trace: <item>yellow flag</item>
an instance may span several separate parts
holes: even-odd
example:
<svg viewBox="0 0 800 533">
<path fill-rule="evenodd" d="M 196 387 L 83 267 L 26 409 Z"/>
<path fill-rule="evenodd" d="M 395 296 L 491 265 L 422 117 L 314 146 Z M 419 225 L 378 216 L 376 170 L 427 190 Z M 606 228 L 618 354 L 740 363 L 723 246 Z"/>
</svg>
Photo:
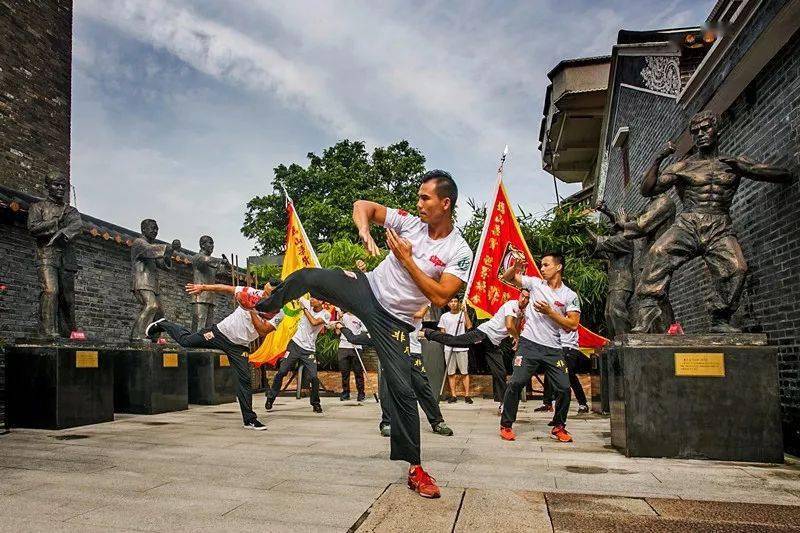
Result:
<svg viewBox="0 0 800 533">
<path fill-rule="evenodd" d="M 282 266 L 281 279 L 285 279 L 292 273 L 302 268 L 311 267 L 321 267 L 291 200 L 287 204 L 288 222 L 286 244 L 286 250 Z M 257 366 L 264 364 L 274 365 L 276 361 L 282 357 L 286 350 L 289 342 L 295 333 L 302 314 L 302 308 L 294 302 L 289 302 L 282 308 L 285 316 L 275 331 L 267 335 L 260 347 L 248 357 L 250 362 Z"/>
</svg>

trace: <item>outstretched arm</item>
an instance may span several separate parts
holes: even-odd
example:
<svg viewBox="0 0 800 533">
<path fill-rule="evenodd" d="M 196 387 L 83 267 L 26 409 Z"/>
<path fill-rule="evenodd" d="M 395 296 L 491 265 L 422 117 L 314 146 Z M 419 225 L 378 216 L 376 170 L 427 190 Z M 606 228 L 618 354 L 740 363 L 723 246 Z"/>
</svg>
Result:
<svg viewBox="0 0 800 533">
<path fill-rule="evenodd" d="M 522 257 L 517 257 L 512 265 L 505 271 L 501 277 L 502 281 L 513 285 L 520 288 L 522 284 L 522 276 L 526 269 L 526 260 Z"/>
<path fill-rule="evenodd" d="M 251 320 L 253 325 L 260 337 L 264 337 L 276 329 L 268 320 L 261 318 L 258 312 L 254 310 L 250 310 L 249 312 Z"/>
<path fill-rule="evenodd" d="M 213 292 L 233 294 L 235 293 L 235 286 L 220 284 L 201 284 L 187 283 L 185 287 L 186 292 L 191 295 L 196 295 L 202 292 Z"/>
<path fill-rule="evenodd" d="M 744 157 L 724 157 L 719 159 L 729 166 L 733 172 L 752 180 L 769 182 L 774 183 L 787 183 L 791 181 L 793 177 L 791 171 L 785 168 L 773 166 L 766 164 L 756 163 Z"/>
<path fill-rule="evenodd" d="M 357 200 L 353 205 L 353 211 L 352 216 L 360 238 L 365 248 L 370 255 L 375 256 L 380 255 L 380 250 L 371 235 L 370 228 L 370 224 L 383 225 L 386 218 L 386 207 L 377 203 L 365 200 Z"/>
</svg>

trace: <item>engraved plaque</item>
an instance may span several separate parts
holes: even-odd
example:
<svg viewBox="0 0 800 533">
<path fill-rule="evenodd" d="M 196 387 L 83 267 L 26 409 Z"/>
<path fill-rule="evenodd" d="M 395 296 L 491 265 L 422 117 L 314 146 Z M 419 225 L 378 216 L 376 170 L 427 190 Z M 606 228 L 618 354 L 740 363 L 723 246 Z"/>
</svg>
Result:
<svg viewBox="0 0 800 533">
<path fill-rule="evenodd" d="M 75 368 L 98 368 L 98 351 L 79 351 L 81 350 L 75 352 L 76 355 L 75 360 Z"/>
<path fill-rule="evenodd" d="M 689 377 L 725 377 L 724 353 L 675 353 L 675 375 Z"/>
<path fill-rule="evenodd" d="M 165 368 L 172 367 L 178 367 L 178 353 L 163 353 L 163 362 L 162 366 Z"/>
<path fill-rule="evenodd" d="M 230 365 L 228 357 L 226 354 L 221 354 L 219 357 L 219 366 L 222 367 L 229 367 Z"/>
</svg>

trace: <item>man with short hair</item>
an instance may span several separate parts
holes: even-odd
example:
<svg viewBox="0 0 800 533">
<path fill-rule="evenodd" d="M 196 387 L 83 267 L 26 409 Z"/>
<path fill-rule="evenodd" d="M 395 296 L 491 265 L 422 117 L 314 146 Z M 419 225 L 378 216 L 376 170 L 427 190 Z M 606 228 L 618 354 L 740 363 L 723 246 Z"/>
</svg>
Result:
<svg viewBox="0 0 800 533">
<path fill-rule="evenodd" d="M 267 411 L 272 410 L 274 402 L 281 389 L 283 379 L 290 370 L 296 366 L 302 365 L 305 371 L 311 386 L 310 403 L 314 412 L 323 413 L 319 393 L 319 384 L 317 363 L 315 357 L 317 336 L 331 321 L 331 314 L 323 306 L 323 302 L 312 296 L 309 301 L 303 299 L 299 300 L 303 308 L 303 315 L 300 319 L 296 332 L 287 346 L 287 355 L 281 361 L 278 371 L 274 377 L 272 386 L 266 392 L 266 400 L 265 407 Z M 298 383 L 298 387 L 302 384 Z"/>
<path fill-rule="evenodd" d="M 365 399 L 365 379 L 361 364 L 358 360 L 356 349 L 360 350 L 362 346 L 358 344 L 351 343 L 345 336 L 340 336 L 339 345 L 337 356 L 342 379 L 342 392 L 340 396 L 340 401 L 350 400 L 350 371 L 354 373 L 357 391 L 357 401 L 360 402 Z M 359 319 L 353 314 L 345 311 L 341 318 L 341 325 L 347 328 L 356 335 L 360 334 L 364 330 L 363 325 Z"/>
<path fill-rule="evenodd" d="M 520 336 L 519 347 L 513 363 L 513 373 L 506 392 L 501 420 L 500 436 L 505 440 L 516 440 L 512 427 L 516 419 L 521 391 L 540 367 L 544 367 L 546 375 L 553 385 L 557 399 L 557 409 L 554 419 L 556 423 L 551 433 L 551 437 L 562 442 L 572 442 L 572 438 L 565 428 L 570 399 L 568 371 L 561 346 L 560 330 L 577 330 L 580 317 L 580 306 L 577 294 L 562 282 L 564 260 L 561 254 L 553 252 L 543 255 L 540 268 L 541 278 L 524 275 L 526 265 L 524 257 L 518 255 L 515 261 L 502 275 L 502 281 L 530 290 L 532 302 L 525 310 L 525 323 Z"/>
<path fill-rule="evenodd" d="M 468 347 L 453 347 L 445 344 L 444 354 L 446 369 L 450 391 L 450 396 L 447 403 L 455 403 L 457 399 L 456 390 L 457 382 L 461 381 L 464 391 L 464 401 L 469 404 L 473 403 L 469 393 Z M 458 297 L 452 297 L 448 303 L 449 312 L 442 314 L 437 325 L 441 333 L 453 336 L 458 336 L 465 333 L 465 320 L 461 310 L 461 303 Z M 457 372 L 461 379 L 456 378 Z"/>
<path fill-rule="evenodd" d="M 427 301 L 442 307 L 462 288 L 468 277 L 473 256 L 472 251 L 454 226 L 453 217 L 458 191 L 451 174 L 436 169 L 422 175 L 417 204 L 419 217 L 369 201 L 359 200 L 354 203 L 353 218 L 367 252 L 377 256 L 380 252 L 370 232 L 370 224 L 385 226 L 387 233 L 387 243 L 391 253 L 373 270 L 367 274 L 331 269 L 309 268 L 299 270 L 287 277 L 258 308 L 267 312 L 275 312 L 285 303 L 307 292 L 352 312 L 363 322 L 373 339 L 387 384 L 387 393 L 383 399 L 392 422 L 390 459 L 409 461 L 408 485 L 424 497 L 439 498 L 440 492 L 434 481 L 421 467 L 418 407 L 412 384 L 413 373 L 408 336 L 414 329 L 412 315 Z"/>
<path fill-rule="evenodd" d="M 507 372 L 503 351 L 510 348 L 507 341 L 513 339 L 514 344 L 519 340 L 519 326 L 525 310 L 529 302 L 530 290 L 522 289 L 518 300 L 510 300 L 504 303 L 492 317 L 492 318 L 466 333 L 456 336 L 430 329 L 423 329 L 423 334 L 427 339 L 449 346 L 467 347 L 478 344 L 482 344 L 488 365 L 493 378 L 493 395 L 495 401 L 502 405 L 507 385 L 506 380 Z M 471 327 L 469 316 L 465 315 L 467 328 Z"/>
<path fill-rule="evenodd" d="M 193 333 L 189 329 L 161 318 L 147 325 L 145 335 L 154 343 L 161 332 L 165 332 L 181 346 L 187 348 L 217 349 L 224 352 L 237 378 L 237 386 L 236 395 L 243 418 L 244 428 L 260 431 L 267 429 L 258 419 L 252 408 L 251 374 L 249 360 L 249 347 L 250 343 L 274 331 L 282 318 L 282 314 L 278 314 L 268 321 L 260 316 L 252 307 L 263 297 L 264 291 L 242 286 L 232 286 L 221 284 L 202 284 L 188 283 L 185 291 L 194 296 L 205 292 L 233 294 L 237 301 L 237 308 L 220 322 Z M 278 284 L 278 280 L 272 280 L 268 288 Z"/>
</svg>

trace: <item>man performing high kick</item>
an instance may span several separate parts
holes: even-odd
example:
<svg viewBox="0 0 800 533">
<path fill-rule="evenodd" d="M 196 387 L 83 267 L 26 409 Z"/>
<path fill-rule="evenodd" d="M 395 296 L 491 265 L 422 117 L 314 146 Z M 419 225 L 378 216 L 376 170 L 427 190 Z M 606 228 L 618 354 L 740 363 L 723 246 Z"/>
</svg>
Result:
<svg viewBox="0 0 800 533">
<path fill-rule="evenodd" d="M 256 309 L 266 312 L 277 312 L 285 303 L 306 293 L 350 311 L 362 321 L 375 344 L 388 392 L 383 399 L 392 423 L 390 459 L 409 461 L 408 486 L 424 497 L 435 498 L 441 495 L 434 481 L 421 467 L 419 413 L 412 383 L 412 361 L 409 355 L 409 335 L 414 329 L 412 315 L 429 300 L 433 305 L 444 306 L 461 288 L 468 278 L 473 256 L 470 248 L 454 227 L 453 214 L 458 193 L 456 184 L 449 173 L 435 169 L 422 175 L 417 204 L 419 217 L 369 201 L 359 200 L 354 203 L 353 219 L 366 250 L 376 256 L 379 250 L 370 233 L 370 223 L 386 227 L 387 242 L 391 253 L 372 271 L 366 274 L 332 269 L 308 268 L 299 270 L 287 277 Z"/>
</svg>

